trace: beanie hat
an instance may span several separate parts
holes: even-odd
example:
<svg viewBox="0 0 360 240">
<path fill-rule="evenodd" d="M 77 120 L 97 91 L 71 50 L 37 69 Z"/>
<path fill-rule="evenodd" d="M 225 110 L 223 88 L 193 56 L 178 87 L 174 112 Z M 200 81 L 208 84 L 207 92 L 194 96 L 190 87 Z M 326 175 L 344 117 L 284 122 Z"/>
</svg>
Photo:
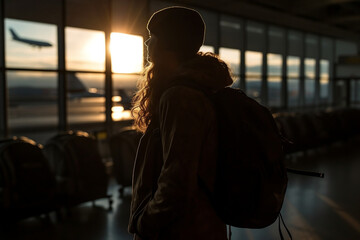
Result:
<svg viewBox="0 0 360 240">
<path fill-rule="evenodd" d="M 148 21 L 147 28 L 151 34 L 154 34 L 162 45 L 167 49 L 190 54 L 196 54 L 204 41 L 205 25 L 203 19 L 199 13 L 192 9 L 184 7 L 179 7 L 175 6 L 162 9 L 154 13 Z"/>
</svg>

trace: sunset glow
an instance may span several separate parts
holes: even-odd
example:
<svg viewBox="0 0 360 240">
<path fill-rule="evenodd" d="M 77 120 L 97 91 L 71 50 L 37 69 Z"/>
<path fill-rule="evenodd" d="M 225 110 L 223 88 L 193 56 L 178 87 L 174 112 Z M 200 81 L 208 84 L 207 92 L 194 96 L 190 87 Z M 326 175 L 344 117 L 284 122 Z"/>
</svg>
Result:
<svg viewBox="0 0 360 240">
<path fill-rule="evenodd" d="M 112 59 L 112 71 L 116 73 L 138 73 L 142 71 L 143 67 L 143 37 L 139 36 L 119 33 L 111 33 L 111 40 L 110 47 Z"/>
</svg>

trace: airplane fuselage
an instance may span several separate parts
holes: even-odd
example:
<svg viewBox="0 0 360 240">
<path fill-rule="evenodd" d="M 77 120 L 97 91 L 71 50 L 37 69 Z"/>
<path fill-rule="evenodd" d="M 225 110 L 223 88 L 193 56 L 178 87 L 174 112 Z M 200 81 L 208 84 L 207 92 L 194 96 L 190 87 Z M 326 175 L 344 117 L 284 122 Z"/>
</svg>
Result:
<svg viewBox="0 0 360 240">
<path fill-rule="evenodd" d="M 9 29 L 12 36 L 12 39 L 15 41 L 21 42 L 27 44 L 37 47 L 51 47 L 52 45 L 51 43 L 44 41 L 35 40 L 21 37 L 11 28 Z"/>
<path fill-rule="evenodd" d="M 24 43 L 34 46 L 39 47 L 51 47 L 52 45 L 51 43 L 39 41 L 26 39 L 20 38 L 16 38 L 18 39 L 13 39 L 13 40 Z"/>
</svg>

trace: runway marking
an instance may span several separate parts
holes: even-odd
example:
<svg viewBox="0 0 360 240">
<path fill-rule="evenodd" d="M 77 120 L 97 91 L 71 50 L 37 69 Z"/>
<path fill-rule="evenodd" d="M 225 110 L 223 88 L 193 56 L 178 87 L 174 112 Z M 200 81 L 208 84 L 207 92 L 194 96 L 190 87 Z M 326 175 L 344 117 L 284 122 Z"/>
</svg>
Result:
<svg viewBox="0 0 360 240">
<path fill-rule="evenodd" d="M 319 194 L 317 194 L 318 197 L 328 205 L 344 220 L 353 228 L 358 232 L 360 232 L 360 222 L 353 217 L 344 210 L 343 211 L 342 207 L 329 198 L 323 195 Z"/>
<path fill-rule="evenodd" d="M 289 222 L 288 226 L 291 233 L 294 239 L 309 240 L 321 240 L 321 237 L 317 235 L 315 229 L 310 226 L 310 225 L 301 214 L 295 206 L 288 201 L 285 201 L 286 207 L 285 209 L 289 220 L 288 221 L 285 217 L 285 223 Z M 284 235 L 286 235 L 285 231 L 284 233 L 283 231 Z"/>
</svg>

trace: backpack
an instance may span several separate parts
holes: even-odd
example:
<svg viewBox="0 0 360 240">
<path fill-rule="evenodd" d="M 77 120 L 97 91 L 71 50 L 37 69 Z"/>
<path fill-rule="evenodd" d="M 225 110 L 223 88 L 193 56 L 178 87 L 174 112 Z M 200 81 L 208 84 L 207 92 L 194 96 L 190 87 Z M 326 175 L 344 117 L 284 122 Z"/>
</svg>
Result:
<svg viewBox="0 0 360 240">
<path fill-rule="evenodd" d="M 200 185 L 208 195 L 219 217 L 228 225 L 244 228 L 264 228 L 274 223 L 280 213 L 285 195 L 288 179 L 284 162 L 283 139 L 278 129 L 275 121 L 270 111 L 239 89 L 227 87 L 215 92 L 211 92 L 191 81 L 177 81 L 175 85 L 187 86 L 202 92 L 210 99 L 216 112 L 218 129 L 218 147 L 217 170 L 214 190 L 212 193 L 199 178 Z"/>
<path fill-rule="evenodd" d="M 218 149 L 217 172 L 215 183 L 215 188 L 212 198 L 216 211 L 226 224 L 237 227 L 248 228 L 263 228 L 272 224 L 279 216 L 285 195 L 288 180 L 284 160 L 284 156 L 282 139 L 274 119 L 269 110 L 240 90 L 227 87 L 215 93 L 208 95 L 214 106 L 216 113 L 218 125 Z"/>
</svg>

